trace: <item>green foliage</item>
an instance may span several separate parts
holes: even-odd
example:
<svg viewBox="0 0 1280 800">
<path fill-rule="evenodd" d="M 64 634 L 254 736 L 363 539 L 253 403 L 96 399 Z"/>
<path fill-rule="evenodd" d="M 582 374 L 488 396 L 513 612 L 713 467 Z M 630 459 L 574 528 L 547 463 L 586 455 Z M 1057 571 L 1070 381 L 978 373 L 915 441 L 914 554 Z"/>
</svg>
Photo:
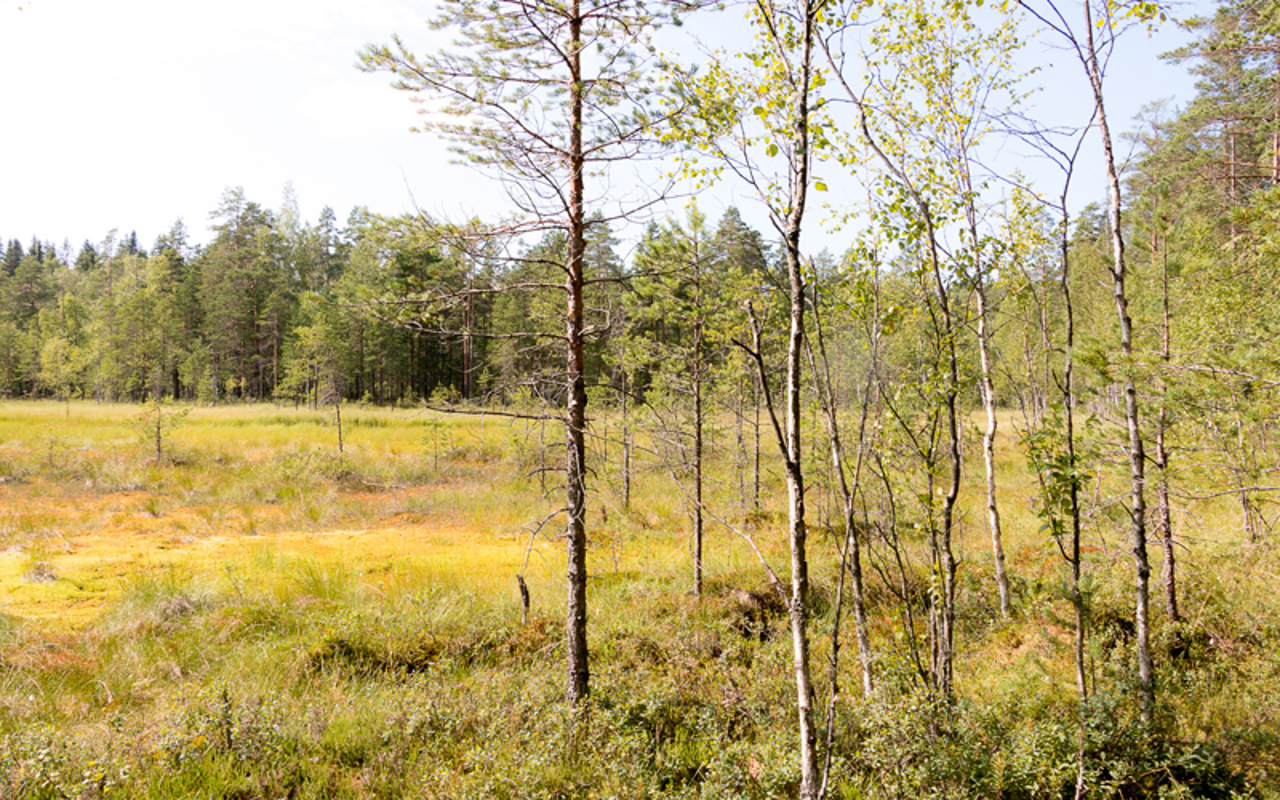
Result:
<svg viewBox="0 0 1280 800">
<path fill-rule="evenodd" d="M 1094 463 L 1096 456 L 1094 449 L 1077 440 L 1071 444 L 1074 449 L 1069 449 L 1066 439 L 1066 425 L 1062 403 L 1051 404 L 1049 414 L 1037 427 L 1024 430 L 1021 439 L 1031 468 L 1039 481 L 1040 491 L 1037 499 L 1037 513 L 1043 523 L 1041 531 L 1061 543 L 1065 541 L 1069 532 L 1073 496 L 1079 496 L 1094 477 L 1089 470 L 1089 464 Z M 1096 424 L 1096 419 L 1091 417 L 1082 421 L 1085 428 Z"/>
<path fill-rule="evenodd" d="M 930 708 L 915 696 L 868 704 L 847 734 L 859 744 L 849 763 L 846 784 L 856 797 L 889 797 L 900 796 L 984 798 L 995 797 L 1035 798 L 1072 796 L 1076 787 L 1080 738 L 1076 711 L 1068 698 L 1047 701 L 1023 686 L 1021 696 L 1015 692 L 978 707 L 967 703 L 947 710 Z M 1227 798 L 1256 796 L 1241 773 L 1231 768 L 1220 750 L 1202 743 L 1185 743 L 1157 737 L 1123 721 L 1134 713 L 1115 695 L 1095 696 L 1085 712 L 1085 787 L 1102 797 L 1186 797 Z"/>
<path fill-rule="evenodd" d="M 154 452 L 154 459 L 158 464 L 165 460 L 165 445 L 170 442 L 173 431 L 182 425 L 191 410 L 189 406 L 175 409 L 167 398 L 157 396 L 151 398 L 133 419 L 133 426 L 140 442 L 147 448 Z"/>
</svg>

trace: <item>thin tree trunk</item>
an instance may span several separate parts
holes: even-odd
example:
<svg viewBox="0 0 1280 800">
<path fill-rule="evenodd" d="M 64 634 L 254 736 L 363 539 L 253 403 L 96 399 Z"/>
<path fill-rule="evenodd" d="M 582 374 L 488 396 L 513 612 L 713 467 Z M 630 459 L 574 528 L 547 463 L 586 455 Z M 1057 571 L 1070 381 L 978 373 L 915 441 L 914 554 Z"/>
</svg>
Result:
<svg viewBox="0 0 1280 800">
<path fill-rule="evenodd" d="M 703 432 L 704 425 L 702 365 L 700 358 L 695 358 L 694 397 L 694 522 L 693 538 L 694 558 L 694 596 L 701 599 L 703 591 L 703 536 L 704 532 L 703 511 Z M 695 347 L 700 347 L 701 332 L 700 328 L 695 336 Z"/>
<path fill-rule="evenodd" d="M 744 427 L 745 410 L 742 391 L 734 391 L 736 448 L 735 469 L 737 480 L 737 495 L 739 499 L 741 515 L 745 518 L 747 511 L 746 472 L 746 451 Z M 740 384 L 736 388 L 740 390 L 742 388 Z"/>
<path fill-rule="evenodd" d="M 752 499 L 753 511 L 758 515 L 760 511 L 761 481 L 761 428 L 760 417 L 762 388 L 765 377 L 762 372 L 754 376 L 753 385 L 753 484 Z"/>
<path fill-rule="evenodd" d="M 472 266 L 468 260 L 467 277 L 467 286 L 468 290 L 464 312 L 464 331 L 462 352 L 463 362 L 463 395 L 466 400 L 474 399 L 475 393 L 474 376 L 475 372 L 474 355 L 475 315 L 474 271 Z"/>
<path fill-rule="evenodd" d="M 989 311 L 986 287 L 979 264 L 975 279 L 978 315 L 977 330 L 981 371 L 981 394 L 987 420 L 987 425 L 983 435 L 983 451 L 986 476 L 986 499 L 988 523 L 992 544 L 996 580 L 1002 617 L 1008 619 L 1011 615 L 1011 603 L 1009 581 L 1006 571 L 1005 558 L 997 496 L 994 449 L 994 442 L 997 430 L 995 399 L 990 350 Z M 976 230 L 971 227 L 975 250 L 977 246 Z"/>
<path fill-rule="evenodd" d="M 1166 442 L 1166 437 L 1169 425 L 1168 414 L 1168 378 L 1161 378 L 1161 403 L 1157 421 L 1155 463 L 1159 475 L 1158 494 L 1159 502 L 1157 522 L 1164 555 L 1163 582 L 1166 610 L 1170 623 L 1176 627 L 1180 620 L 1177 595 L 1176 576 L 1176 556 L 1171 517 L 1171 507 L 1169 495 L 1169 454 Z M 1169 296 L 1168 254 L 1166 248 L 1161 247 L 1162 327 L 1161 360 L 1167 368 L 1171 361 L 1171 318 Z M 1159 242 L 1154 228 L 1157 220 L 1153 218 L 1153 249 Z"/>
<path fill-rule="evenodd" d="M 696 319 L 693 334 L 694 442 L 694 546 L 694 595 L 701 599 L 703 591 L 703 547 L 704 525 L 703 503 L 704 437 L 704 386 L 706 371 L 703 349 L 705 332 L 704 327 L 702 269 L 701 238 L 695 240 L 695 247 L 692 266 L 694 270 L 694 300 Z"/>
<path fill-rule="evenodd" d="M 156 417 L 155 422 L 155 460 L 158 465 L 163 461 L 162 447 L 162 438 L 163 422 L 162 409 L 159 397 L 157 394 L 154 404 L 154 409 Z"/>
<path fill-rule="evenodd" d="M 340 456 L 344 454 L 344 448 L 342 422 L 340 411 L 340 398 L 334 401 L 335 419 L 337 431 L 338 445 L 338 451 Z"/>
<path fill-rule="evenodd" d="M 809 585 L 803 473 L 801 463 L 803 457 L 800 411 L 801 356 L 804 320 L 804 282 L 800 259 L 799 240 L 803 195 L 801 190 L 798 205 L 801 213 L 792 212 L 793 223 L 789 225 L 786 255 L 790 289 L 790 330 L 788 336 L 785 421 L 785 473 L 789 509 L 788 532 L 791 554 L 791 594 L 789 607 L 801 755 L 801 776 L 800 797 L 805 800 L 818 797 L 819 783 L 813 711 L 814 690 L 811 677 L 807 626 Z"/>
<path fill-rule="evenodd" d="M 840 619 L 846 572 L 850 581 L 864 697 L 873 691 L 872 660 L 864 593 L 860 543 L 857 531 L 856 505 L 866 444 L 866 429 L 878 372 L 879 356 L 879 313 L 874 311 L 871 336 L 871 361 L 864 390 L 858 431 L 857 450 L 851 482 L 846 474 L 847 460 L 839 425 L 839 402 L 832 382 L 823 326 L 816 295 L 814 301 L 814 330 L 817 343 L 818 359 L 809 351 L 810 365 L 827 428 L 833 471 L 841 497 L 844 528 L 844 542 L 841 548 L 841 567 L 836 596 L 830 662 L 831 695 L 829 699 L 827 726 L 827 746 L 823 784 L 825 788 L 831 762 L 835 707 L 839 694 L 838 667 Z"/>
<path fill-rule="evenodd" d="M 800 745 L 800 800 L 816 800 L 821 790 L 813 707 L 814 698 L 807 627 L 809 591 L 805 491 L 802 468 L 801 374 L 804 331 L 805 284 L 802 266 L 801 232 L 810 175 L 809 123 L 812 70 L 811 60 L 817 8 L 805 1 L 800 62 L 794 90 L 794 128 L 790 133 L 794 156 L 789 211 L 782 226 L 789 292 L 789 331 L 786 357 L 785 438 L 782 442 L 789 509 L 788 532 L 791 555 L 791 593 L 789 609 Z"/>
<path fill-rule="evenodd" d="M 958 406 L 959 382 L 959 362 L 955 339 L 956 331 L 946 287 L 943 280 L 933 219 L 927 201 L 917 198 L 926 228 L 930 262 L 942 324 L 938 334 L 946 354 L 947 384 L 944 398 L 948 443 L 948 483 L 943 502 L 941 530 L 936 532 L 936 566 L 941 582 L 940 608 L 936 612 L 936 662 L 935 676 L 938 692 L 943 699 L 950 701 L 953 697 L 954 659 L 955 583 L 957 564 L 953 548 L 955 515 L 962 473 L 962 460 Z"/>
<path fill-rule="evenodd" d="M 1073 657 L 1079 702 L 1078 711 L 1079 719 L 1075 800 L 1082 800 L 1087 790 L 1085 769 L 1088 689 L 1085 655 L 1087 632 L 1087 617 L 1081 585 L 1081 517 L 1079 497 L 1080 481 L 1077 468 L 1077 455 L 1075 446 L 1074 343 L 1075 336 L 1074 313 L 1070 284 L 1070 251 L 1068 193 L 1075 158 L 1068 162 L 1067 175 L 1061 198 L 1062 218 L 1060 228 L 1061 287 L 1065 316 L 1065 344 L 1062 389 L 1065 443 L 1069 473 L 1068 486 L 1069 520 L 1071 533 L 1067 558 L 1071 572 L 1070 597 L 1073 607 L 1075 632 L 1073 646 Z"/>
<path fill-rule="evenodd" d="M 272 343 L 272 368 L 273 374 L 271 390 L 273 395 L 276 388 L 279 384 L 279 367 L 280 363 L 279 354 L 279 321 L 278 318 L 273 326 Z"/>
<path fill-rule="evenodd" d="M 1039 301 L 1041 340 L 1041 361 L 1042 373 L 1041 390 L 1038 394 L 1038 404 L 1036 413 L 1037 423 L 1043 423 L 1048 411 L 1048 400 L 1051 384 L 1051 358 L 1052 348 L 1049 331 L 1049 283 L 1046 263 L 1042 258 L 1041 263 L 1041 273 L 1039 282 L 1043 291 L 1043 298 Z"/>
<path fill-rule="evenodd" d="M 1149 606 L 1149 587 L 1150 567 L 1146 544 L 1145 456 L 1135 384 L 1131 370 L 1134 351 L 1132 321 L 1129 315 L 1126 287 L 1125 247 L 1121 219 L 1121 187 L 1104 102 L 1101 71 L 1094 42 L 1094 24 L 1089 0 L 1084 0 L 1086 46 L 1085 51 L 1086 70 L 1093 90 L 1096 113 L 1103 144 L 1109 192 L 1109 218 L 1112 255 L 1112 279 L 1114 300 L 1120 325 L 1122 354 L 1126 364 L 1124 383 L 1125 409 L 1131 479 L 1131 497 L 1132 542 L 1136 575 L 1135 588 L 1135 633 L 1142 721 L 1147 725 L 1153 721 L 1155 700 L 1154 689 L 1154 671 L 1150 647 Z"/>
<path fill-rule="evenodd" d="M 622 375 L 622 405 L 621 410 L 622 418 L 621 422 L 622 426 L 622 505 L 625 510 L 629 510 L 631 501 L 631 473 L 632 445 L 629 414 L 629 388 L 627 371 L 623 370 Z"/>
<path fill-rule="evenodd" d="M 583 92 L 581 60 L 582 40 L 582 17 L 579 0 L 572 0 L 569 49 L 570 77 L 570 167 L 571 175 L 567 261 L 567 371 L 568 381 L 566 474 L 567 496 L 567 591 L 566 630 L 569 677 L 567 696 L 570 703 L 581 704 L 589 695 L 589 667 L 587 643 L 586 484 L 585 444 L 586 406 L 584 363 L 584 307 L 583 303 L 585 232 L 583 129 Z"/>
</svg>

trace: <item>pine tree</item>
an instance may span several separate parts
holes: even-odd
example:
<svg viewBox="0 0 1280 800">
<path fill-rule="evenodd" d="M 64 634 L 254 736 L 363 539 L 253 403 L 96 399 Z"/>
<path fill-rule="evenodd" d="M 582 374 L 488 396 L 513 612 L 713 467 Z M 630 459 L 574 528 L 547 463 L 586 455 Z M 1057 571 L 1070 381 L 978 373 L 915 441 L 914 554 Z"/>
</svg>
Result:
<svg viewBox="0 0 1280 800">
<path fill-rule="evenodd" d="M 590 672 L 587 652 L 586 405 L 587 280 L 585 254 L 591 223 L 587 177 L 641 151 L 655 121 L 647 111 L 650 78 L 639 69 L 652 29 L 670 9 L 665 4 L 606 0 L 499 0 L 483 5 L 448 3 L 432 24 L 458 34 L 455 47 L 419 58 L 397 37 L 390 47 L 367 47 L 361 56 L 365 69 L 390 71 L 397 76 L 397 86 L 427 99 L 428 127 L 443 133 L 463 148 L 473 166 L 494 171 L 511 190 L 508 197 L 523 216 L 508 233 L 561 232 L 565 242 L 564 259 L 553 265 L 563 282 L 566 427 L 566 485 L 568 580 L 566 634 L 569 671 L 568 699 L 575 704 L 587 698 Z"/>
</svg>

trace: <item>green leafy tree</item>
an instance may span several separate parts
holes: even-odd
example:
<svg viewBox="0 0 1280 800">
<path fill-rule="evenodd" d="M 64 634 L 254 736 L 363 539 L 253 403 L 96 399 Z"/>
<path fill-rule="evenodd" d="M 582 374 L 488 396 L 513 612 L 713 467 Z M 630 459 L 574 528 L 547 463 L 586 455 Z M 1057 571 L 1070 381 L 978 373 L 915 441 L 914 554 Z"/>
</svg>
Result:
<svg viewBox="0 0 1280 800">
<path fill-rule="evenodd" d="M 1053 31 L 1075 57 L 1091 90 L 1093 114 L 1101 141 L 1108 188 L 1107 227 L 1110 260 L 1109 275 L 1119 332 L 1118 383 L 1123 390 L 1126 442 L 1130 471 L 1130 515 L 1135 575 L 1135 645 L 1138 673 L 1138 692 L 1143 723 L 1151 724 L 1155 711 L 1155 678 L 1151 644 L 1149 597 L 1150 565 L 1147 551 L 1146 454 L 1135 374 L 1135 347 L 1134 326 L 1130 311 L 1129 266 L 1126 256 L 1126 236 L 1123 221 L 1123 191 L 1114 138 L 1107 111 L 1105 84 L 1107 62 L 1115 47 L 1117 37 L 1126 27 L 1126 19 L 1151 20 L 1162 12 L 1154 2 L 1105 3 L 1083 0 L 1074 21 L 1056 0 L 1021 0 L 1020 5 Z"/>
<path fill-rule="evenodd" d="M 187 406 L 176 410 L 167 398 L 156 396 L 150 396 L 142 409 L 133 419 L 134 427 L 143 445 L 153 450 L 156 463 L 162 463 L 164 459 L 164 450 L 173 431 L 184 422 L 191 409 Z"/>
<path fill-rule="evenodd" d="M 80 271 L 86 273 L 92 272 L 98 265 L 98 255 L 93 245 L 86 239 L 75 261 L 75 268 Z"/>
<path fill-rule="evenodd" d="M 85 366 L 85 361 L 82 351 L 63 336 L 57 336 L 46 341 L 41 351 L 40 364 L 40 383 L 56 397 L 68 404 L 76 387 L 82 379 Z"/>
<path fill-rule="evenodd" d="M 24 255 L 23 247 L 17 239 L 8 241 L 3 260 L 3 269 L 6 275 L 10 276 L 14 275 L 23 259 Z"/>
<path fill-rule="evenodd" d="M 744 514 L 759 512 L 761 487 L 761 444 L 763 392 L 762 375 L 742 348 L 733 348 L 728 355 L 729 370 L 735 379 L 732 385 L 725 383 L 724 390 L 731 392 L 736 424 L 735 434 L 738 454 L 736 468 L 738 488 Z M 713 244 L 723 268 L 742 279 L 744 292 L 759 297 L 759 288 L 776 283 L 771 265 L 772 252 L 760 233 L 745 222 L 736 206 L 726 209 L 717 224 Z M 744 339 L 749 337 L 749 333 L 739 330 Z M 746 478 L 750 468 L 750 485 Z M 746 404 L 750 397 L 750 409 Z"/>
<path fill-rule="evenodd" d="M 726 58 L 714 58 L 703 73 L 678 75 L 679 98 L 690 109 L 672 134 L 714 158 L 714 173 L 730 172 L 751 186 L 769 213 L 770 221 L 780 237 L 787 326 L 781 415 L 772 399 L 763 358 L 760 327 L 753 318 L 753 342 L 745 345 L 758 367 L 770 420 L 784 466 L 788 497 L 788 537 L 791 556 L 789 591 L 766 563 L 775 586 L 788 611 L 793 650 L 800 757 L 800 797 L 806 800 L 824 795 L 826 779 L 818 755 L 808 620 L 810 593 L 801 407 L 802 365 L 807 297 L 803 234 L 810 190 L 827 188 L 813 173 L 818 151 L 826 145 L 829 128 L 821 104 L 822 73 L 816 62 L 816 46 L 827 3 L 810 0 L 763 1 L 748 7 L 748 17 L 757 34 L 756 44 L 735 63 Z M 692 175 L 708 175 L 707 170 L 690 161 L 685 169 Z"/>
</svg>

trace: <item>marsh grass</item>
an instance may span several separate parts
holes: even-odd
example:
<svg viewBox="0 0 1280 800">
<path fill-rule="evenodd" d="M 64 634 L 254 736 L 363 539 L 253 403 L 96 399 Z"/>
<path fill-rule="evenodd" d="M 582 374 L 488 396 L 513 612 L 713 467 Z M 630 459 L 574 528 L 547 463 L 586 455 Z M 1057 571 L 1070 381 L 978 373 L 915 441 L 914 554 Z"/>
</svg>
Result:
<svg viewBox="0 0 1280 800">
<path fill-rule="evenodd" d="M 659 463 L 637 462 L 631 509 L 621 508 L 615 465 L 593 444 L 590 498 L 592 701 L 581 715 L 562 705 L 564 559 L 560 517 L 533 536 L 534 525 L 560 505 L 551 474 L 543 492 L 536 429 L 503 421 L 354 406 L 344 410 L 346 453 L 339 459 L 330 414 L 274 407 L 193 408 L 157 464 L 128 431 L 129 407 L 4 402 L 0 408 L 0 485 L 0 797 L 126 797 L 773 798 L 795 794 L 794 698 L 785 618 L 745 612 L 733 590 L 769 591 L 747 544 L 717 527 L 707 536 L 707 596 L 692 597 L 686 505 Z M 876 577 L 867 586 L 880 692 L 866 699 L 849 687 L 839 701 L 833 797 L 1070 797 L 1079 726 L 1070 659 L 1071 613 L 1061 556 L 1040 531 L 1032 499 L 1036 490 L 1007 424 L 1000 440 L 1005 520 L 1018 614 L 1003 621 L 994 605 L 978 469 L 969 469 L 962 508 L 959 697 L 949 710 L 928 705 L 906 650 L 894 592 Z M 1128 685 L 1131 572 L 1118 505 L 1124 478 L 1119 466 L 1101 475 L 1086 535 L 1087 598 L 1094 622 L 1088 655 L 1094 698 L 1085 710 L 1090 782 L 1096 797 L 1264 797 L 1280 792 L 1280 602 L 1274 589 L 1280 561 L 1272 543 L 1247 544 L 1227 501 L 1183 503 L 1178 519 L 1186 616 L 1179 654 L 1160 648 L 1161 714 L 1157 730 L 1142 730 Z M 732 496 L 731 447 L 711 448 L 713 504 L 733 511 L 780 572 L 787 562 L 779 474 L 766 473 L 762 509 L 747 519 Z M 815 487 L 813 657 L 826 670 L 837 532 L 823 525 L 821 487 Z M 854 688 L 855 644 L 845 625 L 843 683 Z M 523 624 L 515 579 L 522 572 L 532 591 L 532 614 Z M 34 563 L 48 564 L 53 581 L 22 580 Z"/>
</svg>

